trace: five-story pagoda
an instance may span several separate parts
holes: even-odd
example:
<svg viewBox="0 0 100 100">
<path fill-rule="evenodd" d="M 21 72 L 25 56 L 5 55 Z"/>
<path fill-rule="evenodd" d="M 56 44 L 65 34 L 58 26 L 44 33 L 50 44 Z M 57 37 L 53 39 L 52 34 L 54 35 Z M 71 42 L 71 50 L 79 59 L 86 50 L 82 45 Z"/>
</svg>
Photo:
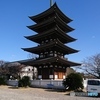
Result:
<svg viewBox="0 0 100 100">
<path fill-rule="evenodd" d="M 38 55 L 40 56 L 36 59 L 34 59 L 28 60 L 23 62 L 24 64 L 31 65 L 36 67 L 38 71 L 38 78 L 41 79 L 61 79 L 65 78 L 66 70 L 67 67 L 76 66 L 81 65 L 78 63 L 72 62 L 68 60 L 65 56 L 66 55 L 78 52 L 78 50 L 73 49 L 69 47 L 66 45 L 64 45 L 68 43 L 77 40 L 73 38 L 66 33 L 73 31 L 74 29 L 67 25 L 68 23 L 72 21 L 72 20 L 65 15 L 61 11 L 58 7 L 56 3 L 47 10 L 35 16 L 28 17 L 33 21 L 37 23 L 34 25 L 28 26 L 28 28 L 36 32 L 37 32 L 37 34 L 30 36 L 25 37 L 30 40 L 39 44 L 38 46 L 29 48 L 21 48 L 24 50 L 28 52 L 33 53 Z"/>
</svg>

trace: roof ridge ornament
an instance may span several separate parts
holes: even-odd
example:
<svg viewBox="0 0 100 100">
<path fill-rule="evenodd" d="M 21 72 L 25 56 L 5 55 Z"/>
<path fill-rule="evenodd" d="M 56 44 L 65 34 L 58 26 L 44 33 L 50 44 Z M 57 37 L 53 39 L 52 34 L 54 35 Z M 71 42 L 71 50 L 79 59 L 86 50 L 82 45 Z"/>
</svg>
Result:
<svg viewBox="0 0 100 100">
<path fill-rule="evenodd" d="M 53 0 L 50 0 L 50 8 L 53 4 Z"/>
</svg>

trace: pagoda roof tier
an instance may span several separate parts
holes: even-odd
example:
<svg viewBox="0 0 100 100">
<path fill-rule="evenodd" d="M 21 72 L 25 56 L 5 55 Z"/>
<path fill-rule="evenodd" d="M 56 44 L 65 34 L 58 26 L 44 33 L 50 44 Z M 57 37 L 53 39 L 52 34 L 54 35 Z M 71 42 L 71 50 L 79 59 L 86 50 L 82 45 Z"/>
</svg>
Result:
<svg viewBox="0 0 100 100">
<path fill-rule="evenodd" d="M 72 36 L 67 35 L 65 32 L 60 29 L 61 28 L 57 26 L 55 27 L 40 34 L 38 34 L 30 36 L 26 36 L 24 37 L 30 40 L 40 44 L 42 40 L 43 42 L 45 39 L 45 38 L 49 39 L 53 38 L 52 39 L 54 38 L 58 38 L 62 43 L 66 43 L 75 41 L 77 39 L 70 37 Z"/>
<path fill-rule="evenodd" d="M 59 8 L 56 3 L 54 5 L 45 11 L 37 15 L 29 17 L 29 18 L 37 23 L 39 23 L 41 22 L 45 19 L 47 19 L 51 17 L 49 16 L 53 16 L 56 12 L 64 22 L 68 23 L 72 21 L 72 20 L 63 13 Z"/>
<path fill-rule="evenodd" d="M 46 44 L 37 46 L 38 47 L 25 48 L 21 48 L 25 51 L 27 51 L 33 53 L 38 54 L 42 52 L 49 51 L 51 50 L 60 52 L 64 54 L 69 54 L 78 52 L 78 50 L 73 49 L 67 46 L 62 43 L 57 39 L 57 40 L 52 41 Z"/>
<path fill-rule="evenodd" d="M 50 29 L 56 26 L 59 26 L 61 29 L 62 30 L 65 32 L 70 32 L 74 30 L 74 29 L 69 26 L 57 15 L 55 16 L 54 16 L 48 20 L 45 20 L 42 22 L 34 25 L 28 26 L 27 27 L 32 30 L 38 33 L 41 33 Z"/>
<path fill-rule="evenodd" d="M 33 59 L 21 61 L 18 62 L 26 65 L 29 65 L 37 67 L 38 65 L 38 68 L 40 64 L 40 66 L 43 65 L 47 65 L 48 64 L 49 65 L 54 64 L 58 64 L 62 65 L 66 67 L 79 66 L 82 64 L 74 62 L 68 60 L 64 58 L 58 57 L 48 57 L 50 58 L 40 59 L 35 59 L 37 60 Z"/>
</svg>

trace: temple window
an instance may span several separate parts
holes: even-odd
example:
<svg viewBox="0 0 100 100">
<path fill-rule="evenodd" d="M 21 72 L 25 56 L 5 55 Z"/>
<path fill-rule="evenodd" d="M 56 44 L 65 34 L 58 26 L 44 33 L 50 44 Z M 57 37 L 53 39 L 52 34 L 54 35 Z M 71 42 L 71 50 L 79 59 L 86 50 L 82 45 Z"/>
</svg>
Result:
<svg viewBox="0 0 100 100">
<path fill-rule="evenodd" d="M 57 65 L 54 66 L 57 67 Z"/>
<path fill-rule="evenodd" d="M 43 40 L 41 44 L 42 44 L 43 46 L 44 42 Z"/>
<path fill-rule="evenodd" d="M 57 53 L 55 50 L 54 53 Z"/>
<path fill-rule="evenodd" d="M 43 53 L 41 53 L 40 56 L 40 58 L 43 58 Z"/>
<path fill-rule="evenodd" d="M 48 52 L 45 52 L 44 55 L 46 57 L 48 57 Z"/>
<path fill-rule="evenodd" d="M 59 51 L 58 53 L 57 53 L 60 58 L 61 56 L 60 52 Z"/>
<path fill-rule="evenodd" d="M 49 40 L 52 41 L 52 39 Z"/>
<path fill-rule="evenodd" d="M 44 41 L 47 43 L 48 41 L 49 40 Z"/>
<path fill-rule="evenodd" d="M 53 53 L 53 51 L 50 51 L 50 53 Z"/>
<path fill-rule="evenodd" d="M 58 55 L 60 55 L 60 52 L 58 52 Z"/>
<path fill-rule="evenodd" d="M 57 57 L 57 53 L 58 52 L 54 51 L 54 57 Z"/>
<path fill-rule="evenodd" d="M 63 54 L 61 54 L 61 58 L 64 58 Z"/>
<path fill-rule="evenodd" d="M 39 68 L 42 68 L 42 66 L 39 66 Z"/>
<path fill-rule="evenodd" d="M 50 67 L 53 67 L 53 65 L 50 65 Z"/>
<path fill-rule="evenodd" d="M 59 68 L 62 68 L 62 66 L 59 66 Z"/>
<path fill-rule="evenodd" d="M 56 39 L 53 40 L 56 41 Z"/>
<path fill-rule="evenodd" d="M 57 57 L 57 54 L 54 54 L 54 57 Z"/>
<path fill-rule="evenodd" d="M 45 66 L 45 68 L 48 68 L 48 66 Z"/>
<path fill-rule="evenodd" d="M 50 56 L 53 56 L 53 51 L 50 51 Z"/>
<path fill-rule="evenodd" d="M 43 54 L 48 54 L 48 52 L 46 52 Z"/>
<path fill-rule="evenodd" d="M 43 68 L 46 68 L 46 66 L 43 66 Z"/>
</svg>

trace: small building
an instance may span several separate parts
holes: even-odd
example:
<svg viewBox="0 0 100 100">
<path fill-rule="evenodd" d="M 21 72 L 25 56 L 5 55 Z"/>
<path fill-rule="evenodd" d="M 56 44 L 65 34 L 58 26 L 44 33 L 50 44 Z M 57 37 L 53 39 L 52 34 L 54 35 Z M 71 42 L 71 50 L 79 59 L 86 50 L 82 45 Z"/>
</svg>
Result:
<svg viewBox="0 0 100 100">
<path fill-rule="evenodd" d="M 28 66 L 20 64 L 18 61 L 14 61 L 16 62 L 11 62 L 7 63 L 4 65 L 5 67 L 4 66 L 5 70 L 9 71 L 7 72 L 8 78 L 13 79 L 18 79 L 20 77 L 21 78 L 25 76 L 29 76 L 31 81 L 32 80 L 34 80 L 32 79 L 37 77 L 37 69 L 36 68 L 32 66 Z"/>
<path fill-rule="evenodd" d="M 24 78 L 22 77 L 27 76 L 31 79 L 29 80 L 33 80 L 33 74 L 34 70 L 33 66 L 27 66 L 23 67 L 20 71 L 19 76 L 20 74 L 20 78 Z"/>
<path fill-rule="evenodd" d="M 71 31 L 75 30 L 68 25 L 72 20 L 63 13 L 59 8 L 55 2 L 55 4 L 45 11 L 39 14 L 34 16 L 30 16 L 29 18 L 37 24 L 35 24 L 27 27 L 32 30 L 36 32 L 36 34 L 31 36 L 24 37 L 33 42 L 35 42 L 39 44 L 35 47 L 25 48 L 21 48 L 25 51 L 38 55 L 38 58 L 34 59 L 32 59 L 24 61 L 20 61 L 20 63 L 27 65 L 34 66 L 37 68 L 38 74 L 38 79 L 54 79 L 52 80 L 64 79 L 66 75 L 66 68 L 74 66 L 79 66 L 82 64 L 74 62 L 67 60 L 69 59 L 64 56 L 67 55 L 74 53 L 76 53 L 79 51 L 67 46 L 67 43 L 74 42 L 76 39 L 70 36 L 69 33 L 69 32 L 73 32 Z"/>
</svg>

